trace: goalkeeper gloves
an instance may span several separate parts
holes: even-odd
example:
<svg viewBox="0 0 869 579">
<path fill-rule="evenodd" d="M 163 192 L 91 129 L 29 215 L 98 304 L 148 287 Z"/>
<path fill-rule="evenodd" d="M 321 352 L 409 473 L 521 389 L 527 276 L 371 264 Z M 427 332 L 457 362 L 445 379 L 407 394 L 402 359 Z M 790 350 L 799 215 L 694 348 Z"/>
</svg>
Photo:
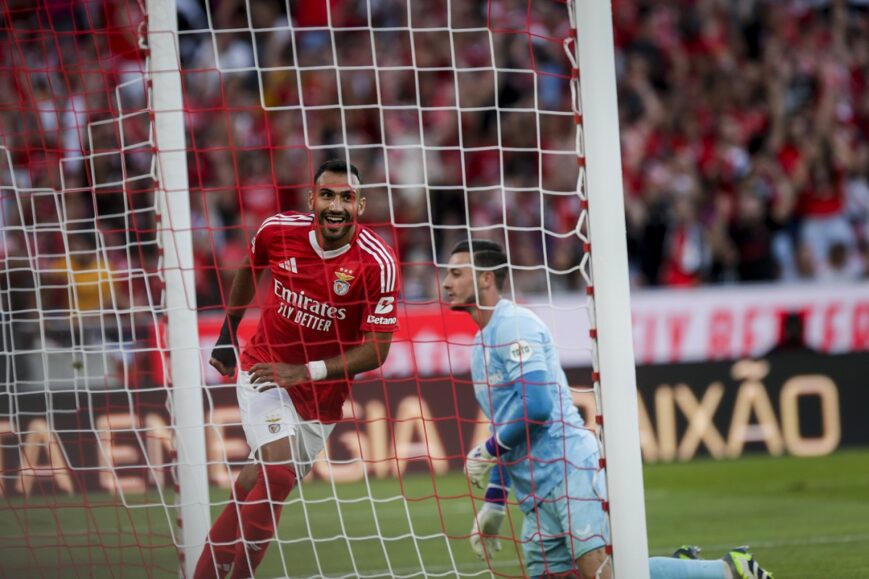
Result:
<svg viewBox="0 0 869 579">
<path fill-rule="evenodd" d="M 465 466 L 465 472 L 474 486 L 482 489 L 488 483 L 490 470 L 497 463 L 497 457 L 506 453 L 510 449 L 498 443 L 497 439 L 493 436 L 485 442 L 475 447 L 467 456 Z"/>
<path fill-rule="evenodd" d="M 230 369 L 235 368 L 237 359 L 236 356 L 236 350 L 238 346 L 237 331 L 243 317 L 232 314 L 227 314 L 220 332 L 218 339 L 212 352 L 211 357 L 223 364 L 225 368 Z"/>
<path fill-rule="evenodd" d="M 470 537 L 471 546 L 475 554 L 482 560 L 490 558 L 494 552 L 500 551 L 502 547 L 499 535 L 500 529 L 506 514 L 505 505 L 490 502 L 486 502 L 476 515 Z"/>
</svg>

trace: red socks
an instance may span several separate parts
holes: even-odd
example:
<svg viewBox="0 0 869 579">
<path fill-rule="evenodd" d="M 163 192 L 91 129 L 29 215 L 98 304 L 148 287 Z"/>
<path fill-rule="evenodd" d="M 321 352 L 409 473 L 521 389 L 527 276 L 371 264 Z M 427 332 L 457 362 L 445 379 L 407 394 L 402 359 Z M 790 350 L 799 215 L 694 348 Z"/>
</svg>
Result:
<svg viewBox="0 0 869 579">
<path fill-rule="evenodd" d="M 248 494 L 240 510 L 241 520 L 241 536 L 243 540 L 235 545 L 233 579 L 253 577 L 253 573 L 263 558 L 273 536 L 278 522 L 284 501 L 296 484 L 296 473 L 286 465 L 265 465 L 259 476 L 255 485 Z"/>
<path fill-rule="evenodd" d="M 290 468 L 283 465 L 267 465 L 260 472 L 254 487 L 248 491 L 236 483 L 231 500 L 213 524 L 195 570 L 194 579 L 223 579 L 234 562 L 233 578 L 250 578 L 264 556 L 280 516 L 283 502 L 295 486 L 297 474 Z"/>
<path fill-rule="evenodd" d="M 223 578 L 229 570 L 234 559 L 236 542 L 238 538 L 238 524 L 239 510 L 249 491 L 236 482 L 233 491 L 230 496 L 230 501 L 211 527 L 207 540 L 196 566 L 194 579 L 202 579 Z"/>
</svg>

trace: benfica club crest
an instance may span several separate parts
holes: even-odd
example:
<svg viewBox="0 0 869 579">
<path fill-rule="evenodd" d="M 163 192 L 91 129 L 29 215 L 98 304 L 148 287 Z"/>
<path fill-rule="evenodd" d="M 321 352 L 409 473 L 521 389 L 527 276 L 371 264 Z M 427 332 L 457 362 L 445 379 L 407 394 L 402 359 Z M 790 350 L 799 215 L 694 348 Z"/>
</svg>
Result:
<svg viewBox="0 0 869 579">
<path fill-rule="evenodd" d="M 354 278 L 351 271 L 342 268 L 334 272 L 337 279 L 333 282 L 333 290 L 337 296 L 341 296 L 346 295 L 350 288 L 350 283 Z"/>
</svg>

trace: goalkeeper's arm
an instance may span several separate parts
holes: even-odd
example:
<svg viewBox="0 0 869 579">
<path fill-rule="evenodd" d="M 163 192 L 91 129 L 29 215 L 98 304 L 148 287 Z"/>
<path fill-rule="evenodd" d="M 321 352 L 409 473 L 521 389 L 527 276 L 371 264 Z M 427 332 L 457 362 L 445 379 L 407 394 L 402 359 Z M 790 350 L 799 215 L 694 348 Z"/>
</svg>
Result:
<svg viewBox="0 0 869 579">
<path fill-rule="evenodd" d="M 226 316 L 220 334 L 213 350 L 209 363 L 223 375 L 228 376 L 232 375 L 235 371 L 237 356 L 238 341 L 237 330 L 244 316 L 246 308 L 254 298 L 256 292 L 255 273 L 247 257 L 234 277 L 226 310 Z"/>
<path fill-rule="evenodd" d="M 488 473 L 499 457 L 506 454 L 510 449 L 524 441 L 530 442 L 533 432 L 542 427 L 549 419 L 554 405 L 549 392 L 546 372 L 537 370 L 527 373 L 520 379 L 513 382 L 512 387 L 518 389 L 521 401 L 519 414 L 508 418 L 503 425 L 493 426 L 495 432 L 488 440 L 471 450 L 466 461 L 466 471 L 472 483 L 482 489 Z"/>
<path fill-rule="evenodd" d="M 506 502 L 509 495 L 510 477 L 505 468 L 496 468 L 491 471 L 489 484 L 486 490 L 484 505 L 476 514 L 470 537 L 471 546 L 476 555 L 483 561 L 502 548 L 499 533 L 506 514 Z"/>
</svg>

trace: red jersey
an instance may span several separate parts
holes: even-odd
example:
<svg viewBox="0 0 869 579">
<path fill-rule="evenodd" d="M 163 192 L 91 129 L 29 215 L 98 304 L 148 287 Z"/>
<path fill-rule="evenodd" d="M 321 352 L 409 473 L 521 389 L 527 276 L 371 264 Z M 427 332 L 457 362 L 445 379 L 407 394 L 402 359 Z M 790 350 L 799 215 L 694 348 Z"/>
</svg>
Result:
<svg viewBox="0 0 869 579">
<path fill-rule="evenodd" d="M 393 251 L 376 233 L 357 223 L 355 233 L 349 244 L 335 250 L 323 251 L 317 240 L 313 213 L 286 212 L 274 215 L 264 221 L 251 242 L 251 259 L 255 268 L 269 267 L 272 275 L 268 296 L 255 334 L 245 347 L 241 357 L 241 367 L 245 370 L 257 363 L 279 362 L 297 364 L 334 357 L 362 342 L 365 332 L 394 332 L 398 329 L 397 312 L 397 297 L 399 285 L 399 267 Z M 343 404 L 349 393 L 349 380 L 305 382 L 287 389 L 302 419 L 334 422 L 341 419 Z"/>
</svg>

